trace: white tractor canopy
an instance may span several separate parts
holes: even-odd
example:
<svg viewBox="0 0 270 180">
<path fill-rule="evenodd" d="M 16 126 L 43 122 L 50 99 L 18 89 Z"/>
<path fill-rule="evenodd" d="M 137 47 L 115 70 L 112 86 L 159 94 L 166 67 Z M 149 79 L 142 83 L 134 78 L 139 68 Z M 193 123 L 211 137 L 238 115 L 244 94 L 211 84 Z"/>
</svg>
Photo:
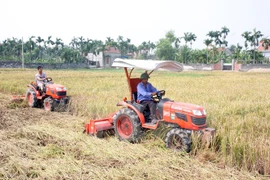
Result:
<svg viewBox="0 0 270 180">
<path fill-rule="evenodd" d="M 115 59 L 112 65 L 113 67 L 134 68 L 148 70 L 154 71 L 155 70 L 166 70 L 170 71 L 179 72 L 183 70 L 183 66 L 179 63 L 174 61 L 156 60 L 146 60 L 128 59 L 122 59 L 118 58 L 116 59 Z"/>
</svg>

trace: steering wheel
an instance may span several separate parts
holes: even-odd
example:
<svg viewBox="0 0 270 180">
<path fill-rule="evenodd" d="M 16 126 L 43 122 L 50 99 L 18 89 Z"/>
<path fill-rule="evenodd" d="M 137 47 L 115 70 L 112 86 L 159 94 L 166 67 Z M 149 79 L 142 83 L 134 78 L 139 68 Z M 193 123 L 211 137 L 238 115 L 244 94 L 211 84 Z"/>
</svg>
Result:
<svg viewBox="0 0 270 180">
<path fill-rule="evenodd" d="M 47 77 L 45 80 L 47 81 L 45 82 L 51 82 L 52 80 L 52 78 L 51 77 Z"/>
<path fill-rule="evenodd" d="M 165 90 L 161 90 L 159 91 L 154 95 L 152 95 L 152 100 L 157 103 L 163 98 L 161 97 L 165 95 Z"/>
</svg>

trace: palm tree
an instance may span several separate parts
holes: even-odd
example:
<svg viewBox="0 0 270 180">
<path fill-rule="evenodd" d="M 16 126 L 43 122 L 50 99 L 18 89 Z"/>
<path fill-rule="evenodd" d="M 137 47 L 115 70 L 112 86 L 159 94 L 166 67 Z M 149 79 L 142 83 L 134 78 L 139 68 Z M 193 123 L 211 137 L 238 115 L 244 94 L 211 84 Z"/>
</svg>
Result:
<svg viewBox="0 0 270 180">
<path fill-rule="evenodd" d="M 23 44 L 22 40 L 22 39 L 17 40 L 19 39 L 14 39 L 16 43 L 15 48 L 15 53 L 16 59 L 20 59 L 22 52 L 22 42 Z"/>
<path fill-rule="evenodd" d="M 121 36 L 119 35 L 117 39 L 118 43 L 119 42 L 123 41 L 123 36 Z"/>
<path fill-rule="evenodd" d="M 244 45 L 246 49 L 245 52 L 245 56 L 244 57 L 246 58 L 244 58 L 246 62 L 247 48 L 248 50 L 248 43 L 252 42 L 251 41 L 252 36 L 251 38 L 251 32 L 245 31 L 245 32 L 240 35 L 245 38 L 245 44 Z"/>
<path fill-rule="evenodd" d="M 175 49 L 176 47 L 178 49 L 180 46 L 181 41 L 182 37 L 178 37 L 180 38 L 176 38 L 174 42 Z"/>
<path fill-rule="evenodd" d="M 237 46 L 233 45 L 230 46 L 229 49 L 232 53 L 232 57 L 237 60 L 238 60 L 241 52 L 242 46 L 239 45 L 239 43 L 237 43 Z"/>
<path fill-rule="evenodd" d="M 222 29 L 220 33 L 224 40 L 225 38 L 226 40 L 226 37 L 230 31 L 225 25 L 223 28 L 222 26 Z"/>
<path fill-rule="evenodd" d="M 45 44 L 49 46 L 50 48 L 52 44 L 53 46 L 55 43 L 55 42 L 51 40 L 52 36 L 49 36 L 47 40 L 46 42 L 45 40 Z"/>
<path fill-rule="evenodd" d="M 140 53 L 141 54 L 142 54 L 144 59 L 147 59 L 149 50 L 150 49 L 149 44 L 145 41 L 143 41 L 138 47 L 138 49 Z"/>
<path fill-rule="evenodd" d="M 218 48 L 215 47 L 217 46 L 213 46 L 213 49 L 212 47 L 211 51 L 213 55 L 213 63 L 216 63 L 217 56 L 218 52 Z"/>
<path fill-rule="evenodd" d="M 229 46 L 228 45 L 228 41 L 224 40 L 223 39 L 222 44 L 224 44 L 225 47 Z M 223 49 L 225 50 L 225 48 Z"/>
<path fill-rule="evenodd" d="M 78 38 L 76 39 L 78 39 L 77 43 L 77 47 L 79 51 L 81 56 L 83 56 L 85 50 L 87 45 L 87 41 L 85 41 L 85 40 L 82 36 Z"/>
<path fill-rule="evenodd" d="M 117 40 L 119 49 L 121 53 L 121 55 L 126 55 L 128 51 L 128 46 L 130 42 L 130 39 L 127 39 L 127 41 L 124 40 L 123 36 L 119 36 Z"/>
<path fill-rule="evenodd" d="M 129 53 L 132 53 L 134 55 L 132 56 L 136 58 L 137 56 L 138 49 L 134 44 L 130 44 L 128 50 L 129 48 Z"/>
<path fill-rule="evenodd" d="M 9 56 L 13 58 L 12 59 L 14 58 L 16 49 L 16 46 L 17 42 L 16 44 L 17 39 L 13 37 L 12 39 L 7 39 L 7 48 L 6 49 Z"/>
<path fill-rule="evenodd" d="M 143 54 L 145 59 L 146 59 L 150 56 L 148 55 L 151 54 L 151 50 L 155 49 L 156 47 L 156 46 L 153 42 L 149 41 L 147 42 L 145 41 L 141 43 L 142 44 L 138 46 L 138 50 L 141 51 L 139 52 Z"/>
<path fill-rule="evenodd" d="M 71 45 L 73 49 L 77 49 L 79 44 L 78 41 L 78 39 L 74 37 L 70 43 L 68 44 Z"/>
<path fill-rule="evenodd" d="M 253 33 L 251 37 L 251 45 L 254 47 L 253 52 L 253 64 L 254 64 L 256 59 L 255 58 L 255 54 L 256 48 L 259 44 L 259 38 L 263 36 L 264 35 L 260 32 L 262 31 L 258 31 L 255 29 L 257 28 L 253 29 Z"/>
<path fill-rule="evenodd" d="M 187 57 L 188 52 L 187 54 L 188 50 L 187 44 L 189 41 L 189 33 L 188 32 L 183 34 L 185 35 L 181 38 L 183 38 L 185 42 L 185 46 L 183 47 L 183 51 L 181 52 L 184 52 L 184 63 L 187 64 L 187 59 L 186 61 Z"/>
<path fill-rule="evenodd" d="M 217 38 L 213 41 L 215 41 L 215 44 L 219 46 L 220 48 L 223 43 L 222 40 L 221 40 L 218 38 Z"/>
<path fill-rule="evenodd" d="M 208 31 L 210 32 L 206 35 L 209 36 L 211 39 L 212 41 L 215 37 L 215 31 Z"/>
<path fill-rule="evenodd" d="M 222 41 L 221 44 L 225 46 L 223 48 L 222 54 L 225 54 L 226 48 L 228 45 L 228 41 L 226 41 L 226 38 L 228 34 L 230 31 L 226 26 L 225 26 L 221 28 L 220 35 L 222 37 Z"/>
<path fill-rule="evenodd" d="M 49 59 L 51 60 L 52 47 L 55 43 L 55 42 L 51 40 L 52 36 L 49 36 L 47 40 L 47 41 L 44 42 L 45 47 L 47 51 L 48 54 L 49 52 Z"/>
<path fill-rule="evenodd" d="M 190 34 L 191 33 L 187 32 L 183 34 L 185 35 L 182 37 L 184 39 L 185 43 L 186 46 L 187 44 L 190 40 Z"/>
<path fill-rule="evenodd" d="M 208 49 L 209 45 L 214 41 L 211 39 L 206 39 L 204 42 L 204 43 L 207 47 L 207 65 L 208 63 Z"/>
<path fill-rule="evenodd" d="M 96 55 L 99 54 L 99 53 L 104 51 L 105 49 L 105 44 L 102 44 L 104 43 L 100 40 L 94 40 L 94 49 L 95 49 L 93 53 L 94 54 Z"/>
<path fill-rule="evenodd" d="M 64 45 L 64 43 L 63 43 L 61 38 L 56 38 L 55 43 L 55 47 L 59 48 L 59 46 L 63 47 Z"/>
<path fill-rule="evenodd" d="M 187 45 L 187 43 L 190 42 L 191 47 L 192 45 L 192 41 L 195 41 L 197 37 L 196 36 L 195 34 L 188 32 L 184 33 L 184 36 L 181 38 L 183 38 L 185 42 L 186 47 Z M 186 64 L 186 60 L 187 56 L 186 58 L 187 54 L 188 53 L 185 53 L 185 62 Z M 185 52 L 187 51 L 183 51 Z"/>
<path fill-rule="evenodd" d="M 44 42 L 44 38 L 43 40 L 39 35 L 36 40 L 36 43 L 40 44 L 38 45 L 39 49 L 39 58 L 42 59 L 42 50 L 41 43 Z"/>
<path fill-rule="evenodd" d="M 30 56 L 30 61 L 32 61 L 32 52 L 35 48 L 36 44 L 32 39 L 36 37 L 35 36 L 31 36 L 27 42 L 26 43 L 26 49 L 29 50 Z"/>
<path fill-rule="evenodd" d="M 61 49 L 64 47 L 64 43 L 60 41 L 62 41 L 62 39 L 60 38 L 56 38 L 55 42 L 54 51 L 56 56 L 59 56 L 59 47 L 60 45 Z"/>
<path fill-rule="evenodd" d="M 85 42 L 83 38 L 81 42 L 82 44 L 81 53 L 83 56 L 87 56 L 89 54 L 87 53 L 93 52 L 94 47 L 94 43 L 92 39 L 87 39 Z"/>
<path fill-rule="evenodd" d="M 214 31 L 213 35 L 214 35 L 215 40 L 214 40 L 216 45 L 219 45 L 220 48 L 222 44 L 222 40 L 220 39 L 221 35 L 221 32 L 219 31 Z"/>
<path fill-rule="evenodd" d="M 192 46 L 192 41 L 194 41 L 195 43 L 197 36 L 195 34 L 191 33 L 189 35 L 189 40 L 191 48 Z"/>
<path fill-rule="evenodd" d="M 245 38 L 245 43 L 246 43 L 250 42 L 251 38 L 251 34 L 250 36 L 251 32 L 245 31 L 244 34 L 243 32 L 241 36 Z M 246 46 L 248 46 L 247 44 Z"/>
<path fill-rule="evenodd" d="M 240 43 L 237 43 L 236 51 L 236 55 L 237 59 L 237 61 L 239 57 L 242 49 L 243 47 L 238 44 Z"/>
<path fill-rule="evenodd" d="M 148 45 L 150 54 L 152 53 L 150 52 L 156 48 L 156 45 L 152 42 L 148 41 Z"/>
<path fill-rule="evenodd" d="M 7 55 L 8 49 L 8 41 L 6 40 L 4 40 L 2 46 L 1 44 L 3 57 L 5 59 Z"/>
<path fill-rule="evenodd" d="M 113 41 L 115 40 L 109 37 L 107 37 L 107 39 L 105 41 L 105 45 L 111 47 L 118 47 L 118 46 L 117 42 Z"/>
<path fill-rule="evenodd" d="M 264 48 L 264 50 L 268 50 L 268 49 L 270 45 L 270 39 L 264 38 L 260 41 L 262 41 L 262 45 Z"/>
</svg>

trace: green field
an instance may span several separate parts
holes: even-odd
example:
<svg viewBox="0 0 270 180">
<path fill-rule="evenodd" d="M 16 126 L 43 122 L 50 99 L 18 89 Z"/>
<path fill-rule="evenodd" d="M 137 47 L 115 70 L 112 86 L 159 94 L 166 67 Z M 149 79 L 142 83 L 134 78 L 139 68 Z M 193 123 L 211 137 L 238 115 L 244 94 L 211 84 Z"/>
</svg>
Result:
<svg viewBox="0 0 270 180">
<path fill-rule="evenodd" d="M 23 179 L 28 177 L 62 179 L 194 179 L 242 179 L 267 178 L 270 173 L 270 84 L 270 73 L 234 72 L 182 72 L 178 73 L 164 72 L 154 72 L 149 80 L 156 88 L 166 90 L 166 97 L 178 101 L 201 105 L 206 109 L 208 126 L 216 128 L 217 135 L 210 148 L 201 147 L 196 141 L 190 154 L 184 154 L 166 149 L 164 144 L 160 138 L 151 133 L 139 144 L 132 144 L 119 141 L 113 137 L 106 139 L 99 139 L 82 134 L 85 124 L 90 119 L 101 118 L 105 117 L 110 113 L 118 110 L 116 103 L 129 95 L 127 84 L 123 70 L 44 70 L 48 76 L 52 77 L 55 83 L 65 85 L 71 98 L 70 113 L 45 112 L 40 109 L 33 109 L 22 107 L 17 107 L 10 105 L 9 98 L 11 94 L 25 94 L 27 89 L 26 85 L 34 80 L 35 70 L 0 69 L 0 116 L 1 120 L 0 133 L 1 144 L 0 149 L 0 178 L 6 178 Z M 134 75 L 139 77 L 142 71 L 135 71 Z M 41 140 L 45 146 L 37 145 Z"/>
</svg>

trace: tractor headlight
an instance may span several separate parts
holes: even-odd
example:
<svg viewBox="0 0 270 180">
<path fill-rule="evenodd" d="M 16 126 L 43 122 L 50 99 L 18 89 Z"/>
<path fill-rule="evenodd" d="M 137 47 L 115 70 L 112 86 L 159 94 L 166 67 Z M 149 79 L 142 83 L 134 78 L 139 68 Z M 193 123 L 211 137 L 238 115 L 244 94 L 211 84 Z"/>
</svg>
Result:
<svg viewBox="0 0 270 180">
<path fill-rule="evenodd" d="M 205 108 L 203 111 L 204 116 L 205 115 L 207 114 Z"/>
<path fill-rule="evenodd" d="M 202 116 L 203 115 L 201 111 L 199 110 L 192 110 L 193 114 L 196 116 Z"/>
<path fill-rule="evenodd" d="M 67 91 L 67 88 L 65 87 L 62 89 L 65 91 Z"/>
<path fill-rule="evenodd" d="M 65 86 L 64 88 L 56 87 L 56 91 L 66 91 L 66 90 Z"/>
</svg>

